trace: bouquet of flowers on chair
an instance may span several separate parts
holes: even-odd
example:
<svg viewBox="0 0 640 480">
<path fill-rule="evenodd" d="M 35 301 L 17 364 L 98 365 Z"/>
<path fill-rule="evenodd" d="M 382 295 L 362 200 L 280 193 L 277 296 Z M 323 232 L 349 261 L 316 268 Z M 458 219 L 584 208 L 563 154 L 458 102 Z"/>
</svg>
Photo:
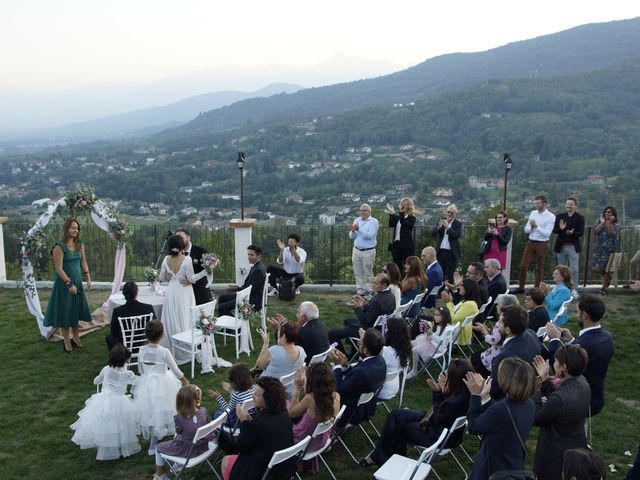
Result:
<svg viewBox="0 0 640 480">
<path fill-rule="evenodd" d="M 213 271 L 220 265 L 220 261 L 218 256 L 212 253 L 207 253 L 202 256 L 201 264 L 203 268 L 207 273 L 207 277 L 208 281 L 207 287 L 212 286 L 213 278 Z"/>
<path fill-rule="evenodd" d="M 245 302 L 238 307 L 238 315 L 242 322 L 242 325 L 240 333 L 240 351 L 249 354 L 253 348 L 252 331 L 260 325 L 260 315 L 256 310 L 254 306 Z"/>
<path fill-rule="evenodd" d="M 213 332 L 215 325 L 215 319 L 209 315 L 210 314 L 201 308 L 196 327 L 203 335 L 202 340 L 201 349 L 202 353 L 201 358 L 201 364 L 202 366 L 201 373 L 210 373 L 214 371 L 211 367 L 214 362 L 214 358 L 211 350 L 210 337 Z"/>
<path fill-rule="evenodd" d="M 158 270 L 152 266 L 149 266 L 145 268 L 144 273 L 146 279 L 149 285 L 150 286 L 155 288 L 155 286 L 158 282 L 159 274 Z"/>
</svg>

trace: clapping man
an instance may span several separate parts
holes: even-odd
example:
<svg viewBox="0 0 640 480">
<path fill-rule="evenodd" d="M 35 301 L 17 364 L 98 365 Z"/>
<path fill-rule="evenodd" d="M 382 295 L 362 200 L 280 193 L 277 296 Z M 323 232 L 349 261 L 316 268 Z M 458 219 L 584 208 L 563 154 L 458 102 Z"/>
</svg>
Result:
<svg viewBox="0 0 640 480">
<path fill-rule="evenodd" d="M 377 235 L 379 224 L 378 220 L 371 216 L 371 207 L 367 204 L 361 204 L 359 211 L 359 215 L 349 227 L 349 238 L 354 241 L 352 253 L 352 260 L 358 295 L 364 295 L 371 291 L 373 275 L 373 267 L 376 255 Z"/>
<path fill-rule="evenodd" d="M 278 239 L 277 244 L 279 250 L 279 254 L 277 258 L 277 263 L 285 268 L 269 266 L 266 273 L 270 274 L 269 281 L 271 288 L 269 292 L 269 296 L 276 296 L 278 293 L 278 279 L 283 278 L 295 278 L 295 288 L 298 289 L 304 282 L 304 265 L 307 255 L 305 250 L 299 246 L 301 239 L 299 234 L 292 233 L 288 235 L 286 247 L 282 240 Z"/>
<path fill-rule="evenodd" d="M 577 199 L 574 197 L 568 197 L 565 204 L 566 212 L 556 216 L 553 231 L 557 236 L 554 246 L 554 250 L 557 254 L 558 260 L 558 264 L 569 266 L 572 272 L 572 278 L 575 285 L 578 285 L 579 279 L 579 255 L 581 238 L 584 232 L 585 222 L 584 217 L 576 212 L 577 204 Z"/>
<path fill-rule="evenodd" d="M 450 204 L 446 212 L 446 217 L 440 219 L 431 232 L 433 237 L 438 237 L 437 250 L 437 258 L 443 269 L 445 278 L 449 283 L 453 283 L 453 275 L 456 270 L 458 260 L 462 255 L 459 239 L 462 233 L 462 222 L 456 218 L 458 211 L 455 204 Z"/>
</svg>

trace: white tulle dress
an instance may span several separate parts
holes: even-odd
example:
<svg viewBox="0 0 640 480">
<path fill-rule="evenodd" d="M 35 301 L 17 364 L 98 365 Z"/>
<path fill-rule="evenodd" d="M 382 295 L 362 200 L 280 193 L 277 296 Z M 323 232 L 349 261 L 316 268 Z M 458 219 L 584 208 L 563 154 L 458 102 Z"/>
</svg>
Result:
<svg viewBox="0 0 640 480">
<path fill-rule="evenodd" d="M 192 285 L 183 285 L 179 282 L 185 278 L 192 284 L 206 276 L 206 270 L 194 275 L 192 260 L 191 257 L 186 256 L 177 272 L 173 272 L 168 265 L 169 255 L 163 261 L 159 277 L 160 281 L 169 281 L 165 296 L 161 318 L 164 328 L 164 335 L 160 344 L 174 353 L 176 363 L 180 365 L 191 361 L 190 356 L 185 352 L 172 348 L 172 335 L 189 330 L 192 326 L 192 314 L 191 310 L 196 304 Z"/>
<path fill-rule="evenodd" d="M 183 376 L 169 350 L 157 344 L 148 344 L 140 349 L 138 368 L 141 374 L 134 388 L 134 406 L 138 423 L 145 439 L 155 436 L 159 439 L 175 433 L 174 416 L 176 412 L 176 399 L 177 393 L 181 386 L 179 379 Z"/>
<path fill-rule="evenodd" d="M 117 368 L 106 366 L 94 380 L 94 384 L 102 386 L 101 391 L 93 395 L 86 401 L 85 406 L 78 414 L 78 420 L 69 427 L 75 432 L 71 440 L 83 449 L 92 448 L 97 448 L 96 460 L 111 460 L 132 455 L 140 451 L 141 447 L 137 437 L 140 433 L 132 399 L 126 395 L 127 386 L 136 382 L 136 375 L 124 367 Z"/>
</svg>

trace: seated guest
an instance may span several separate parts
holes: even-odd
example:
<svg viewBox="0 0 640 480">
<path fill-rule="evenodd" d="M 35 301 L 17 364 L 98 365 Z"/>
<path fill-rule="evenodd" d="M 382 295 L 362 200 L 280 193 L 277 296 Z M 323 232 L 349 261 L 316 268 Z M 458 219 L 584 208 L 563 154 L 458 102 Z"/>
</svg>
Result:
<svg viewBox="0 0 640 480">
<path fill-rule="evenodd" d="M 421 253 L 421 257 L 426 270 L 427 283 L 426 290 L 427 294 L 431 292 L 433 288 L 443 285 L 444 279 L 443 269 L 437 260 L 436 249 L 430 246 L 424 248 Z M 436 301 L 436 296 L 431 296 L 427 299 L 426 297 L 423 306 L 427 308 L 434 308 Z"/>
<path fill-rule="evenodd" d="M 405 261 L 404 268 L 405 274 L 401 283 L 401 305 L 413 300 L 418 294 L 424 293 L 427 283 L 427 279 L 422 262 L 417 256 L 409 256 Z M 407 318 L 413 318 L 417 316 L 421 308 L 421 304 L 415 304 L 407 313 Z"/>
<path fill-rule="evenodd" d="M 507 283 L 501 272 L 500 262 L 494 258 L 484 260 L 484 270 L 488 280 L 488 286 L 487 284 L 488 294 L 492 300 L 487 306 L 484 313 L 481 318 L 478 318 L 477 321 L 484 322 L 486 317 L 493 315 L 493 313 L 495 302 L 498 296 L 507 292 Z"/>
<path fill-rule="evenodd" d="M 512 305 L 507 307 L 503 308 L 501 318 L 499 322 L 500 333 L 505 337 L 502 349 L 499 354 L 495 357 L 491 374 L 492 379 L 497 379 L 500 363 L 506 359 L 512 357 L 517 357 L 530 364 L 536 356 L 540 354 L 541 347 L 540 342 L 537 337 L 532 331 L 527 329 L 528 319 L 526 311 L 520 305 Z M 495 400 L 499 400 L 503 398 L 505 394 L 500 381 L 493 380 L 491 387 L 491 397 Z"/>
<path fill-rule="evenodd" d="M 123 343 L 122 334 L 118 317 L 128 317 L 155 313 L 151 305 L 143 303 L 137 301 L 138 287 L 135 282 L 130 281 L 125 283 L 122 289 L 122 292 L 125 299 L 125 304 L 114 308 L 110 324 L 110 332 L 105 338 L 109 352 L 117 343 Z"/>
<path fill-rule="evenodd" d="M 256 245 L 248 245 L 247 250 L 248 260 L 251 266 L 248 274 L 242 286 L 234 285 L 229 285 L 226 290 L 232 293 L 219 295 L 218 304 L 218 311 L 219 316 L 226 315 L 233 315 L 236 304 L 236 292 L 244 289 L 251 285 L 252 287 L 249 300 L 249 304 L 253 305 L 254 309 L 258 311 L 262 308 L 263 289 L 266 277 L 266 271 L 263 262 L 261 261 L 262 249 Z"/>
<path fill-rule="evenodd" d="M 390 279 L 390 283 L 389 288 L 393 294 L 396 300 L 396 309 L 401 303 L 401 276 L 400 271 L 398 267 L 393 261 L 384 265 L 382 273 L 388 275 Z"/>
<path fill-rule="evenodd" d="M 408 364 L 409 358 L 411 354 L 411 344 L 408 327 L 406 321 L 400 317 L 389 318 L 386 324 L 385 345 L 383 348 L 382 355 L 385 360 L 387 370 L 387 374 L 404 369 Z M 384 385 L 377 397 L 382 400 L 390 399 L 396 396 L 400 386 L 399 375 L 392 380 Z"/>
<path fill-rule="evenodd" d="M 571 269 L 564 265 L 558 265 L 553 269 L 552 277 L 555 284 L 553 289 L 548 285 L 544 283 L 540 283 L 540 289 L 545 294 L 546 308 L 549 316 L 552 320 L 559 311 L 563 303 L 572 299 L 571 292 L 572 288 Z M 569 318 L 566 311 L 556 319 L 555 323 L 559 326 L 564 325 Z"/>
<path fill-rule="evenodd" d="M 467 317 L 477 315 L 480 306 L 479 289 L 478 284 L 470 278 L 466 278 L 462 282 L 459 288 L 460 302 L 454 305 L 451 294 L 446 289 L 441 293 L 441 297 L 451 314 L 453 324 L 462 324 Z M 472 331 L 472 324 L 467 327 L 464 327 L 461 331 L 457 341 L 458 345 L 468 345 L 471 343 Z"/>
<path fill-rule="evenodd" d="M 292 419 L 300 419 L 293 428 L 294 443 L 300 442 L 308 435 L 312 435 L 318 424 L 334 419 L 340 410 L 340 396 L 337 392 L 335 378 L 329 366 L 325 363 L 318 363 L 308 368 L 304 366 L 297 371 L 294 382 L 294 393 L 289 408 L 289 414 Z M 323 446 L 332 432 L 328 431 L 313 439 L 308 446 L 308 451 L 313 451 Z M 318 457 L 304 463 L 303 472 L 315 475 L 319 470 Z"/>
<path fill-rule="evenodd" d="M 526 291 L 525 298 L 525 305 L 528 310 L 528 315 L 529 319 L 528 328 L 534 332 L 537 332 L 539 328 L 546 326 L 550 319 L 547 309 L 543 306 L 544 302 L 545 296 L 541 289 L 537 288 L 531 288 Z"/>
<path fill-rule="evenodd" d="M 433 321 L 423 320 L 418 321 L 418 331 L 420 332 L 412 342 L 412 370 L 407 373 L 407 380 L 414 378 L 418 373 L 419 358 L 426 361 L 436 353 L 445 351 L 449 346 L 444 342 L 445 337 L 445 333 L 449 333 L 452 328 L 456 328 L 451 323 L 451 314 L 449 309 L 445 306 L 439 306 L 434 309 Z"/>
<path fill-rule="evenodd" d="M 264 330 L 260 329 L 259 331 L 262 338 L 263 344 L 256 363 L 256 369 L 263 370 L 261 376 L 273 377 L 278 379 L 294 372 L 303 365 L 306 357 L 306 353 L 302 347 L 295 344 L 298 338 L 298 327 L 295 323 L 285 322 L 279 327 L 277 344 L 269 348 L 269 336 Z M 293 385 L 291 384 L 287 389 L 287 394 L 289 398 L 293 392 Z"/>
<path fill-rule="evenodd" d="M 369 328 L 361 334 L 359 344 L 359 352 L 364 359 L 354 366 L 350 365 L 346 356 L 340 351 L 336 349 L 331 349 L 330 356 L 335 363 L 334 374 L 336 378 L 337 390 L 340 395 L 342 404 L 346 406 L 345 411 L 338 423 L 337 427 L 343 427 L 348 423 L 357 424 L 373 415 L 376 407 L 376 401 L 375 396 L 368 404 L 357 407 L 359 396 L 364 393 L 377 392 L 384 382 L 386 377 L 386 364 L 384 359 L 380 354 L 384 345 L 384 340 L 381 333 L 377 329 Z"/>
<path fill-rule="evenodd" d="M 480 306 L 487 302 L 489 296 L 488 289 L 488 283 L 484 276 L 484 265 L 480 262 L 473 262 L 467 267 L 466 278 L 473 280 L 478 285 L 479 297 L 479 306 Z M 451 290 L 454 303 L 458 304 L 461 300 L 461 294 L 459 290 L 464 278 L 458 272 L 454 272 L 453 276 L 454 278 L 454 284 L 446 283 L 446 286 Z"/>
<path fill-rule="evenodd" d="M 304 284 L 304 264 L 307 256 L 306 251 L 299 246 L 300 240 L 300 236 L 295 233 L 290 233 L 287 239 L 288 246 L 286 246 L 282 240 L 278 239 L 277 244 L 279 250 L 279 254 L 276 261 L 279 265 L 283 265 L 284 268 L 269 266 L 266 273 L 270 274 L 269 281 L 271 288 L 268 294 L 275 297 L 278 293 L 277 281 L 281 278 L 295 278 L 295 289 Z"/>
<path fill-rule="evenodd" d="M 495 472 L 507 470 L 523 470 L 526 450 L 525 444 L 534 421 L 535 406 L 530 397 L 535 393 L 536 375 L 531 364 L 515 357 L 509 357 L 500 363 L 497 376 L 486 380 L 479 374 L 469 372 L 464 382 L 472 395 L 467 416 L 469 433 L 482 436 L 480 448 L 474 460 L 473 468 L 469 478 L 473 480 L 488 480 Z M 492 383 L 501 384 L 505 397 L 499 401 L 492 401 L 490 394 Z"/>
<path fill-rule="evenodd" d="M 279 380 L 271 377 L 261 377 L 256 380 L 253 401 L 258 412 L 253 419 L 250 413 L 239 405 L 235 408 L 237 415 L 241 422 L 240 433 L 237 443 L 237 452 L 226 452 L 237 454 L 225 456 L 222 460 L 221 468 L 224 480 L 257 480 L 261 479 L 273 455 L 277 451 L 290 447 L 294 444 L 293 437 L 292 424 L 287 410 L 285 390 Z M 272 478 L 289 478 L 295 473 L 295 463 L 287 461 L 277 465 L 272 470 Z"/>
<path fill-rule="evenodd" d="M 328 351 L 329 347 L 329 337 L 328 330 L 324 323 L 319 319 L 319 309 L 313 302 L 305 301 L 298 306 L 296 313 L 296 319 L 298 326 L 298 337 L 296 344 L 304 349 L 306 354 L 305 363 L 309 364 L 314 355 Z M 281 325 L 288 321 L 283 315 L 278 314 L 273 318 L 268 318 L 268 323 L 276 330 L 275 337 L 276 343 L 278 340 L 278 336 L 277 332 Z"/>
<path fill-rule="evenodd" d="M 393 313 L 395 309 L 395 298 L 389 289 L 390 281 L 389 276 L 382 274 L 378 274 L 373 278 L 372 288 L 375 295 L 368 304 L 362 297 L 356 296 L 347 304 L 353 308 L 358 318 L 349 318 L 344 320 L 344 328 L 334 328 L 329 331 L 329 339 L 330 343 L 337 342 L 337 349 L 343 353 L 345 352 L 341 339 L 352 337 L 357 337 L 359 328 L 367 329 L 373 326 L 378 317 L 382 315 L 389 315 Z"/>
<path fill-rule="evenodd" d="M 601 457 L 595 451 L 579 448 L 581 449 L 570 449 L 565 452 L 563 461 L 562 476 L 562 480 L 604 480 L 607 476 L 607 469 Z M 638 478 L 637 476 L 633 477 L 628 474 L 624 480 L 633 480 Z"/>
<path fill-rule="evenodd" d="M 422 410 L 394 409 L 388 416 L 382 431 L 380 439 L 371 454 L 360 462 L 361 467 L 368 467 L 374 465 L 382 465 L 395 453 L 406 456 L 406 445 L 414 445 L 429 447 L 437 440 L 445 428 L 450 428 L 457 418 L 466 414 L 469 406 L 469 393 L 463 381 L 468 372 L 474 371 L 467 359 L 456 359 L 451 362 L 445 374 L 441 374 L 437 384 L 431 379 L 427 379 L 427 385 L 432 391 L 433 405 L 431 409 Z M 463 428 L 452 434 L 448 444 L 452 446 L 458 445 L 462 442 Z"/>
<path fill-rule="evenodd" d="M 549 352 L 552 356 L 558 348 L 562 346 L 561 339 L 571 344 L 579 345 L 587 351 L 588 357 L 588 364 L 583 374 L 591 387 L 591 416 L 598 414 L 604 406 L 604 383 L 610 361 L 614 353 L 614 347 L 611 333 L 601 327 L 600 321 L 605 312 L 605 305 L 601 298 L 591 295 L 582 295 L 579 300 L 577 306 L 578 323 L 581 329 L 578 338 L 574 339 L 568 329 L 559 329 L 549 322 L 547 326 L 547 334 L 550 338 L 549 347 Z"/>
<path fill-rule="evenodd" d="M 536 408 L 534 424 L 540 427 L 536 446 L 533 470 L 539 480 L 544 480 L 561 478 L 564 451 L 571 448 L 587 448 L 585 421 L 589 415 L 590 401 L 590 389 L 587 381 L 582 375 L 588 361 L 586 350 L 576 345 L 569 345 L 556 350 L 553 364 L 555 375 L 553 384 L 549 374 L 549 362 L 538 356 L 534 359 L 534 366 L 542 382 L 540 389 L 534 397 Z"/>
<path fill-rule="evenodd" d="M 480 333 L 483 337 L 485 343 L 491 346 L 482 352 L 475 352 L 471 357 L 471 362 L 476 372 L 481 374 L 485 378 L 491 374 L 494 359 L 500 353 L 505 338 L 500 331 L 500 322 L 497 320 L 491 332 L 486 325 L 478 322 L 473 324 L 473 330 Z M 517 296 L 503 293 L 498 296 L 495 303 L 498 319 L 500 319 L 503 309 L 508 306 L 519 304 Z"/>
</svg>

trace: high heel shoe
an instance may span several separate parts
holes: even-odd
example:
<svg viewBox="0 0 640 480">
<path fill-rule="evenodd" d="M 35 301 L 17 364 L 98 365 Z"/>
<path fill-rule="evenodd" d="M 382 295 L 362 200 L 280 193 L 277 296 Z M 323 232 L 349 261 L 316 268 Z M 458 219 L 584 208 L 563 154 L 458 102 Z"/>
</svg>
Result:
<svg viewBox="0 0 640 480">
<path fill-rule="evenodd" d="M 78 343 L 73 339 L 71 339 L 72 346 L 78 349 L 83 349 L 84 347 L 83 345 Z"/>
<path fill-rule="evenodd" d="M 67 350 L 65 345 L 63 341 L 62 346 L 63 346 L 63 350 L 65 353 L 69 353 L 69 354 L 73 353 L 73 347 L 69 350 Z"/>
</svg>

